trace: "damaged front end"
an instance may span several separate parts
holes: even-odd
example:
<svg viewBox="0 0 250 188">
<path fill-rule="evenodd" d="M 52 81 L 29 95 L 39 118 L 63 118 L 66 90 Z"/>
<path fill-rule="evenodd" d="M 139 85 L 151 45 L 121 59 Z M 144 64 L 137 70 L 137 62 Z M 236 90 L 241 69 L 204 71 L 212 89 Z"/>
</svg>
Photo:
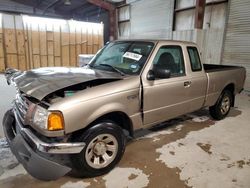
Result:
<svg viewBox="0 0 250 188">
<path fill-rule="evenodd" d="M 12 83 L 14 78 L 22 73 L 23 72 L 16 69 L 8 68 L 5 70 L 5 75 L 8 86 L 9 85 Z"/>
<path fill-rule="evenodd" d="M 5 74 L 8 84 L 13 83 L 17 90 L 16 98 L 13 103 L 13 108 L 6 112 L 3 121 L 4 132 L 13 154 L 29 173 L 34 177 L 41 180 L 54 180 L 66 174 L 71 171 L 71 165 L 67 160 L 68 156 L 72 154 L 80 153 L 85 146 L 85 142 L 70 142 L 70 135 L 65 135 L 64 128 L 64 119 L 63 114 L 59 111 L 50 111 L 49 107 L 63 99 L 71 96 L 78 92 L 107 83 L 122 79 L 118 77 L 113 77 L 100 73 L 93 72 L 92 70 L 85 70 L 81 68 L 42 68 L 24 72 L 13 69 L 7 69 Z"/>
<path fill-rule="evenodd" d="M 5 135 L 12 152 L 20 163 L 22 164 L 29 174 L 38 179 L 43 180 L 54 180 L 68 173 L 72 169 L 68 166 L 63 165 L 65 164 L 60 164 L 60 162 L 51 160 L 48 155 L 46 156 L 41 153 L 43 152 L 48 154 L 52 151 L 57 151 L 57 148 L 61 146 L 57 144 L 51 144 L 43 142 L 38 138 L 27 128 L 23 127 L 22 123 L 17 119 L 15 111 L 14 113 L 12 109 L 5 114 L 3 121 L 3 126 Z M 80 149 L 81 149 L 85 146 L 83 145 Z"/>
</svg>

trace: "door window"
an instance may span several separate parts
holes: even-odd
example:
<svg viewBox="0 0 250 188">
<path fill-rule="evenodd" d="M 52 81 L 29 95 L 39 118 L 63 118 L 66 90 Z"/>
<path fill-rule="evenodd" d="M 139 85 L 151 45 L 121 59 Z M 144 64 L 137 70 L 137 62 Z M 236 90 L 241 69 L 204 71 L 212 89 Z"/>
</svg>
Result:
<svg viewBox="0 0 250 188">
<path fill-rule="evenodd" d="M 196 47 L 187 47 L 188 52 L 191 65 L 191 68 L 193 72 L 197 71 L 201 71 L 202 69 L 202 68 L 200 60 L 198 51 Z"/>
<path fill-rule="evenodd" d="M 185 69 L 182 51 L 182 48 L 179 46 L 171 46 L 167 45 L 169 46 L 162 46 L 157 53 L 153 63 L 154 68 L 160 68 L 169 70 L 171 75 L 169 76 L 172 77 L 185 76 Z"/>
</svg>

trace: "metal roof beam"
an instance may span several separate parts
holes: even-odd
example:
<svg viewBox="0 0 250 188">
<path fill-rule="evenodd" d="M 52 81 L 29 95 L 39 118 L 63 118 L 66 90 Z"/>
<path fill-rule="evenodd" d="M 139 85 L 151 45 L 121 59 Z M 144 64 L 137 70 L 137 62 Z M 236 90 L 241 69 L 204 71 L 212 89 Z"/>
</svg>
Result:
<svg viewBox="0 0 250 188">
<path fill-rule="evenodd" d="M 110 3 L 100 0 L 87 0 L 88 2 L 102 8 L 110 11 L 114 11 L 115 10 L 115 6 Z"/>
</svg>

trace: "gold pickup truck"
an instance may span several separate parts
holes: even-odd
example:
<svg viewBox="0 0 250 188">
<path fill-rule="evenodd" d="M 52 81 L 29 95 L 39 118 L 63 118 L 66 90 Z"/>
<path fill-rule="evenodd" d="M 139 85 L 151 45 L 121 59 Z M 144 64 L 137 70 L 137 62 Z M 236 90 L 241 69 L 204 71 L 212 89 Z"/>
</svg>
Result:
<svg viewBox="0 0 250 188">
<path fill-rule="evenodd" d="M 235 95 L 243 90 L 244 83 L 246 76 L 246 71 L 243 67 L 219 65 L 210 65 L 201 63 L 197 46 L 193 43 L 187 42 L 160 40 L 121 40 L 109 43 L 100 50 L 86 66 L 79 68 L 66 68 L 62 67 L 42 68 L 22 72 L 11 69 L 6 70 L 7 82 L 15 85 L 17 89 L 16 99 L 13 103 L 13 108 L 5 113 L 3 124 L 6 137 L 12 151 L 18 160 L 33 177 L 43 180 L 51 180 L 56 179 L 71 171 L 82 177 L 93 177 L 107 173 L 119 162 L 125 150 L 127 137 L 132 137 L 135 130 L 147 128 L 170 119 L 208 106 L 210 113 L 214 119 L 221 120 L 230 112 L 230 107 L 234 106 Z"/>
</svg>

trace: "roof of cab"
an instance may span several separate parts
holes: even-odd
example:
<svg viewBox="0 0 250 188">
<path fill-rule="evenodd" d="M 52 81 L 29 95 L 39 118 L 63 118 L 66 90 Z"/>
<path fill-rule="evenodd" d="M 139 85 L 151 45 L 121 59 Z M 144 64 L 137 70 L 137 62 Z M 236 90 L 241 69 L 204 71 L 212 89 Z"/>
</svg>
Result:
<svg viewBox="0 0 250 188">
<path fill-rule="evenodd" d="M 196 45 L 196 43 L 187 41 L 174 40 L 160 39 L 120 39 L 115 41 L 133 41 L 148 42 L 152 42 L 156 43 L 161 42 L 169 42 L 178 44 L 191 45 Z"/>
</svg>

